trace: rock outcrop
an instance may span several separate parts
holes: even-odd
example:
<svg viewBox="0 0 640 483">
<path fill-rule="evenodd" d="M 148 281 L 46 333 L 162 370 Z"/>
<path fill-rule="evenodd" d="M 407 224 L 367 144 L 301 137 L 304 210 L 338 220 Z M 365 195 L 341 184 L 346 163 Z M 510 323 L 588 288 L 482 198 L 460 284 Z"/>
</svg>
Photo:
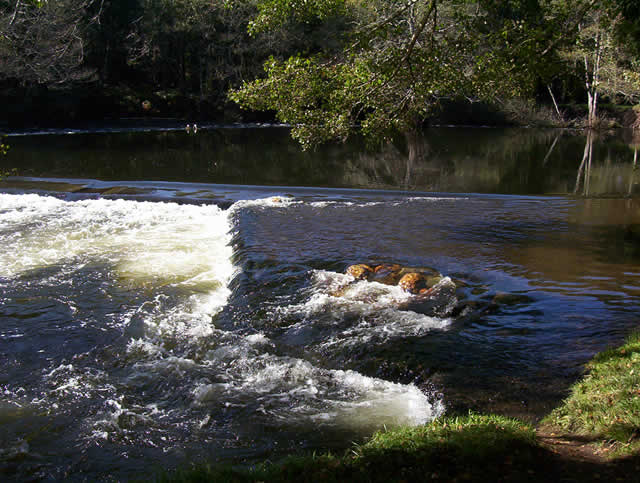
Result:
<svg viewBox="0 0 640 483">
<path fill-rule="evenodd" d="M 356 280 L 367 280 L 373 275 L 374 271 L 369 265 L 363 264 L 355 264 L 357 265 L 352 265 L 347 268 L 346 273 L 351 276 Z"/>
<path fill-rule="evenodd" d="M 414 273 L 409 273 L 403 276 L 398 283 L 398 286 L 406 292 L 414 294 L 418 294 L 422 290 L 427 289 L 426 283 L 426 279 L 423 275 L 419 273 L 413 272 Z"/>
<path fill-rule="evenodd" d="M 352 276 L 357 281 L 365 280 L 390 285 L 398 286 L 407 292 L 416 295 L 427 295 L 432 292 L 432 288 L 442 280 L 442 275 L 435 270 L 430 268 L 417 268 L 403 267 L 398 264 L 386 263 L 372 266 L 367 264 L 355 264 L 348 267 L 345 274 Z"/>
<path fill-rule="evenodd" d="M 374 281 L 388 285 L 397 285 L 402 276 L 403 267 L 397 264 L 382 264 L 376 266 L 373 271 L 372 281 Z"/>
</svg>

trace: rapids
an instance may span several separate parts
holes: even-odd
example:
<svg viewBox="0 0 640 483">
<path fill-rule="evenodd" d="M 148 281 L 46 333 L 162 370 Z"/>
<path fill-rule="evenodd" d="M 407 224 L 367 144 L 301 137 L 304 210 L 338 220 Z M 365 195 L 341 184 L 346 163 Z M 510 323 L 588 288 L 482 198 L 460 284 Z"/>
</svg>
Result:
<svg viewBox="0 0 640 483">
<path fill-rule="evenodd" d="M 249 216 L 245 211 L 284 207 L 270 199 L 238 203 L 226 212 L 216 206 L 113 200 L 64 201 L 50 196 L 0 194 L 0 256 L 2 388 L 3 398 L 0 417 L 7 432 L 0 449 L 0 465 L 20 478 L 99 478 L 108 473 L 128 477 L 143 465 L 182 461 L 187 451 L 198 455 L 235 456 L 268 451 L 278 444 L 292 445 L 287 436 L 296 433 L 302 446 L 319 430 L 330 435 L 350 434 L 352 438 L 386 426 L 423 423 L 444 412 L 441 396 L 409 384 L 393 382 L 334 367 L 319 357 L 307 357 L 297 348 L 302 344 L 314 351 L 349 353 L 349 346 L 368 344 L 447 327 L 448 320 L 399 310 L 396 303 L 407 296 L 396 288 L 361 282 L 343 299 L 326 294 L 326 283 L 347 283 L 349 277 L 335 272 L 309 270 L 309 300 L 283 306 L 262 318 L 265 325 L 283 326 L 282 319 L 300 319 L 281 333 L 260 326 L 227 306 L 233 285 L 239 298 L 243 275 L 232 246 L 237 219 Z M 350 327 L 340 320 L 352 312 L 358 323 Z M 122 470 L 121 458 L 134 462 Z M 335 334 L 325 337 L 326 327 Z"/>
</svg>

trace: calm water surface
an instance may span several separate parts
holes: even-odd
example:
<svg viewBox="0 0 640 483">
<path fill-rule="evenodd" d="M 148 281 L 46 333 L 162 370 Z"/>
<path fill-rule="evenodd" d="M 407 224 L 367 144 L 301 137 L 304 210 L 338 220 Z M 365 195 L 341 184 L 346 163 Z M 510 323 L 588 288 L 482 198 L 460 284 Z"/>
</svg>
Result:
<svg viewBox="0 0 640 483">
<path fill-rule="evenodd" d="M 421 143 L 421 158 L 408 162 L 403 144 L 370 149 L 358 142 L 303 153 L 288 138 L 286 129 L 201 129 L 196 136 L 181 131 L 113 132 L 9 136 L 11 152 L 1 163 L 19 172 L 0 184 L 0 473 L 4 479 L 86 480 L 139 477 L 160 466 L 172 468 L 193 460 L 250 461 L 305 449 L 342 448 L 384 426 L 423 423 L 445 412 L 490 411 L 536 420 L 556 405 L 592 354 L 620 341 L 637 326 L 640 301 L 640 200 L 632 137 L 620 136 L 594 139 L 590 157 L 584 157 L 586 138 L 578 133 L 530 130 L 430 129 Z M 361 262 L 433 269 L 443 275 L 433 296 L 420 301 L 393 286 L 354 280 L 343 273 L 348 265 Z"/>
</svg>

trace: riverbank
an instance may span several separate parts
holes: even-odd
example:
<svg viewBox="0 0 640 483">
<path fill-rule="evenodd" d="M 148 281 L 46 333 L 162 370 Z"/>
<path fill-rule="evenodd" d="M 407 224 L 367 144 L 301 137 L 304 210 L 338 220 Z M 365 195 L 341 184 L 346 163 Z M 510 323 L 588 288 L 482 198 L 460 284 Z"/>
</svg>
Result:
<svg viewBox="0 0 640 483">
<path fill-rule="evenodd" d="M 189 121 L 230 123 L 243 122 L 276 122 L 274 113 L 242 110 L 237 104 L 227 99 L 225 93 L 219 92 L 209 96 L 201 96 L 177 89 L 132 88 L 124 85 L 103 87 L 88 84 L 64 89 L 49 88 L 42 86 L 29 88 L 19 87 L 0 89 L 0 102 L 6 107 L 0 117 L 0 129 L 49 128 L 134 118 L 152 122 L 169 118 Z M 587 106 L 575 104 L 560 106 L 560 114 L 550 105 L 535 103 L 519 99 L 513 99 L 497 105 L 480 102 L 456 101 L 441 101 L 440 110 L 425 123 L 429 125 L 559 127 L 583 128 L 586 122 Z M 602 104 L 599 108 L 600 128 L 639 127 L 638 111 L 629 106 Z"/>
<path fill-rule="evenodd" d="M 279 463 L 267 463 L 248 469 L 204 465 L 158 477 L 161 482 L 244 481 L 363 481 L 626 481 L 640 470 L 640 334 L 633 334 L 623 346 L 600 353 L 587 365 L 588 374 L 573 386 L 569 397 L 536 427 L 503 416 L 470 414 L 466 416 L 441 418 L 426 425 L 377 433 L 366 444 L 356 445 L 342 456 L 328 454 L 290 457 Z"/>
</svg>

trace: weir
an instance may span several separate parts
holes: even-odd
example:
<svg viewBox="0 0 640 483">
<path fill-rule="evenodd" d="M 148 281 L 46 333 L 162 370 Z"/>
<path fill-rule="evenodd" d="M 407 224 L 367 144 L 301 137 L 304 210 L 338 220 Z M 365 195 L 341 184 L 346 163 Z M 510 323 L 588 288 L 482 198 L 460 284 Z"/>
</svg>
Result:
<svg viewBox="0 0 640 483">
<path fill-rule="evenodd" d="M 407 165 L 407 156 L 393 143 L 367 150 L 359 140 L 302 152 L 284 128 L 215 129 L 201 124 L 196 137 L 180 129 L 142 132 L 116 126 L 69 135 L 60 132 L 10 136 L 8 153 L 0 158 L 0 173 L 20 173 L 0 180 L 0 425 L 0 478 L 66 480 L 145 478 L 157 467 L 170 469 L 195 461 L 247 464 L 302 451 L 341 451 L 383 427 L 424 422 L 439 414 L 496 413 L 534 422 L 559 403 L 594 353 L 620 343 L 636 325 L 640 306 L 639 216 L 633 153 L 623 135 L 594 139 L 592 161 L 581 168 L 585 137 L 575 132 L 551 130 L 428 128 L 422 157 Z M 438 274 L 438 295 L 417 301 L 399 289 L 372 279 L 353 281 L 344 272 L 352 264 L 398 264 L 412 271 Z M 573 195 L 578 174 L 582 188 Z"/>
</svg>

